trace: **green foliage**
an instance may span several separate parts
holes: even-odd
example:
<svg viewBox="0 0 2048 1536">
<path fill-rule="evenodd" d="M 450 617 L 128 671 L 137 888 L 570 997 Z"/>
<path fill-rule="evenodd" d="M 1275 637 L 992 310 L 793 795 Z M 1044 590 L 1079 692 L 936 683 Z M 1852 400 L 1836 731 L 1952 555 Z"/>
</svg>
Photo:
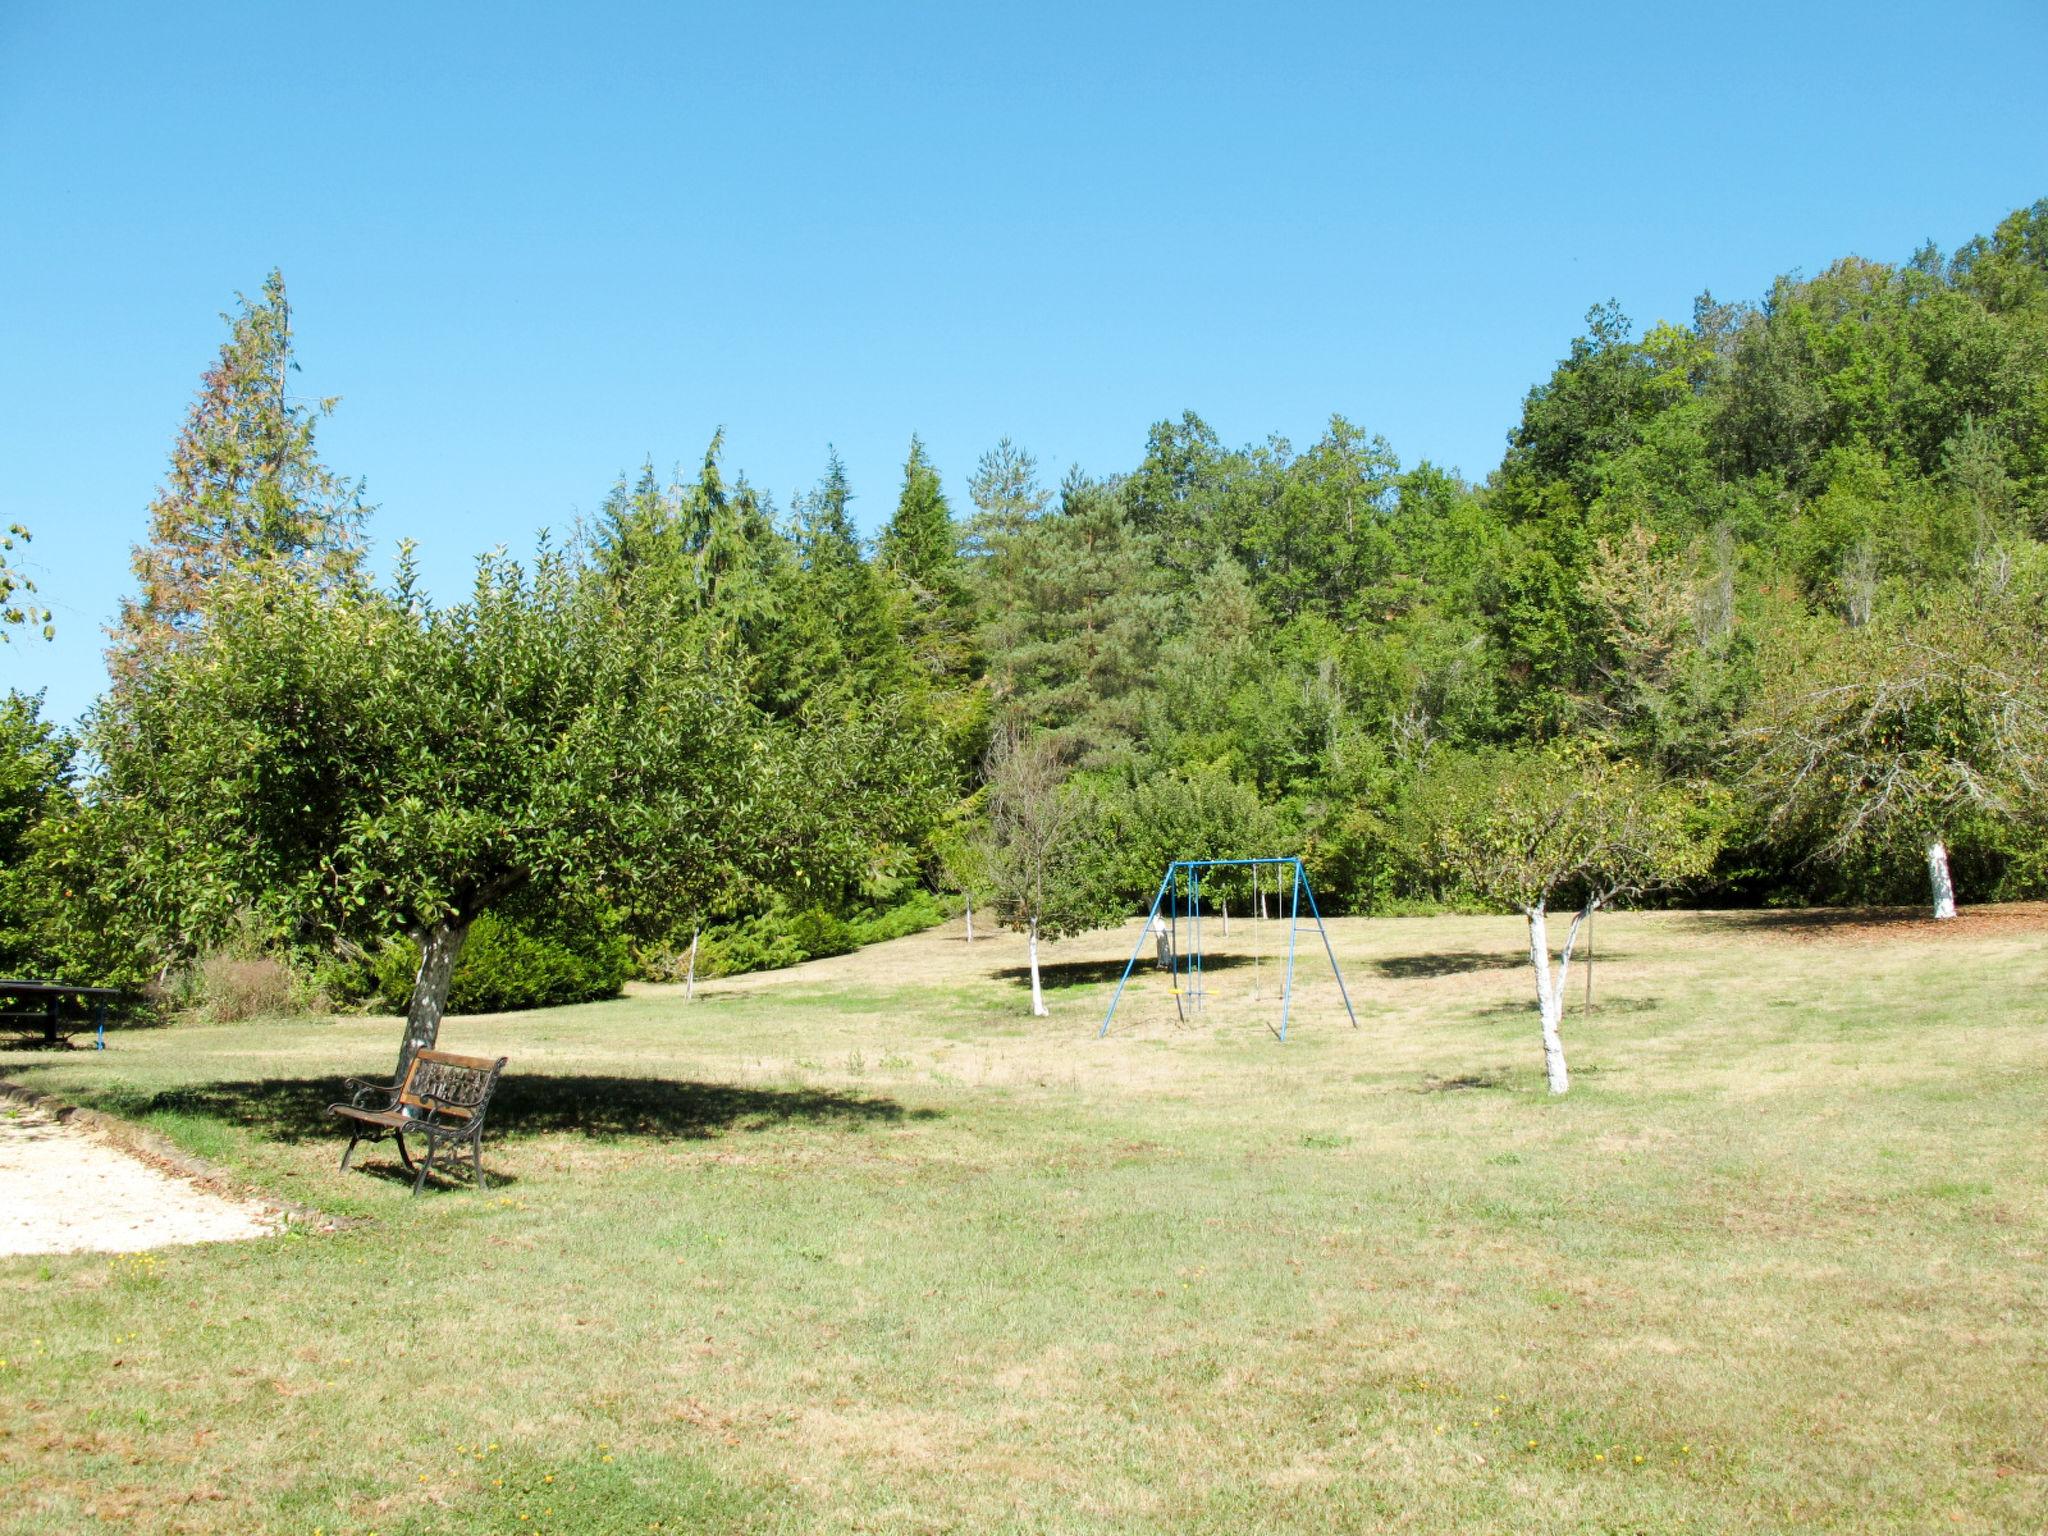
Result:
<svg viewBox="0 0 2048 1536">
<path fill-rule="evenodd" d="M 73 806 L 66 788 L 71 771 L 74 744 L 40 717 L 41 698 L 10 691 L 0 702 L 0 972 L 10 976 L 40 975 L 48 969 L 50 956 L 41 934 L 46 870 L 41 868 L 40 847 Z"/>
<path fill-rule="evenodd" d="M 1844 636 L 1818 618 L 1784 630 L 1767 666 L 1770 683 L 1737 743 L 1755 838 L 1842 866 L 1863 866 L 1880 879 L 1885 866 L 1916 863 L 1936 837 L 2026 861 L 2048 830 L 2048 607 L 2048 560 L 2036 552 L 2023 566 L 2008 566 L 1907 612 L 1886 610 Z"/>
<path fill-rule="evenodd" d="M 117 689 L 88 724 L 79 756 L 18 706 L 0 725 L 12 788 L 0 785 L 0 944 L 21 968 L 130 984 L 190 965 L 250 911 L 291 955 L 380 954 L 393 933 L 462 924 L 524 896 L 612 912 L 641 953 L 677 953 L 701 929 L 707 973 L 837 952 L 919 883 L 973 893 L 1001 919 L 1071 932 L 1143 901 L 1172 857 L 1301 851 L 1336 909 L 1509 899 L 1516 818 L 1574 804 L 1596 823 L 1639 790 L 1652 810 L 1689 798 L 1699 823 L 1640 825 L 1656 854 L 1573 866 L 1564 884 L 1677 879 L 1724 901 L 1857 900 L 1904 893 L 1924 835 L 1944 836 L 1967 891 L 2021 893 L 2048 883 L 2039 788 L 2048 466 L 2048 203 L 2032 204 L 1949 257 L 1842 261 L 1741 304 L 1701 296 L 1689 320 L 1636 329 L 1608 303 L 1526 398 L 1501 465 L 1483 484 L 1419 463 L 1340 415 L 1305 449 L 1278 438 L 1234 448 L 1192 411 L 1154 425 L 1130 471 L 1041 483 L 1034 456 L 1006 438 L 973 467 L 963 521 L 919 439 L 872 549 L 854 521 L 855 490 L 839 457 L 785 509 L 725 468 L 722 430 L 687 472 L 621 475 L 588 532 L 525 563 L 490 555 L 462 601 L 430 604 L 405 561 L 392 591 L 367 591 L 357 571 L 362 498 L 313 451 L 323 405 L 293 399 L 291 315 L 276 277 L 238 315 L 176 445 L 116 644 Z M 992 744 L 1022 743 L 1052 788 L 974 783 Z M 21 590 L 0 539 L 0 628 Z"/>
<path fill-rule="evenodd" d="M 697 975 L 702 978 L 781 968 L 919 932 L 951 919 L 958 906 L 928 892 L 916 891 L 896 903 L 879 906 L 862 906 L 842 915 L 815 906 L 794 912 L 780 903 L 741 922 L 716 926 L 703 933 L 697 955 Z M 682 956 L 671 953 L 659 967 L 662 979 L 677 980 L 682 978 Z"/>
<path fill-rule="evenodd" d="M 571 933 L 558 924 L 535 924 L 518 915 L 485 912 L 472 925 L 451 978 L 446 1009 L 453 1014 L 497 1013 L 599 1000 L 618 995 L 629 971 L 626 938 L 612 925 Z M 418 945 L 393 941 L 378 950 L 371 965 L 377 1002 L 387 1011 L 404 1012 L 410 999 L 419 960 Z"/>
<path fill-rule="evenodd" d="M 37 589 L 32 579 L 16 565 L 14 553 L 17 542 L 25 544 L 31 540 L 30 530 L 18 523 L 12 523 L 0 535 L 0 643 L 11 641 L 13 629 L 24 627 L 37 629 L 45 640 L 54 638 L 54 628 L 49 610 L 26 600 L 35 594 Z"/>
<path fill-rule="evenodd" d="M 1563 900 L 1578 907 L 1697 881 L 1711 869 L 1725 835 L 1726 813 L 1708 786 L 1669 783 L 1634 765 L 1578 748 L 1478 753 L 1439 765 L 1410 798 L 1412 836 L 1428 865 L 1491 906 L 1519 911 L 1545 908 Z"/>
<path fill-rule="evenodd" d="M 529 569 L 500 555 L 481 560 L 471 597 L 446 609 L 428 606 L 405 567 L 388 595 L 249 582 L 226 590 L 198 643 L 146 672 L 95 724 L 103 791 L 135 849 L 124 870 L 125 892 L 172 952 L 195 949 L 239 905 L 266 907 L 295 944 L 376 943 L 395 930 L 462 923 L 529 889 L 568 903 L 615 906 L 628 932 L 661 935 L 741 888 L 836 895 L 863 877 L 881 840 L 915 831 L 940 780 L 927 729 L 895 702 L 856 712 L 809 709 L 784 722 L 752 706 L 742 691 L 745 664 L 719 629 L 696 622 L 691 589 L 660 561 L 618 577 L 545 543 Z"/>
<path fill-rule="evenodd" d="M 993 916 L 1011 928 L 1054 939 L 1116 921 L 1127 905 L 1109 858 L 1109 840 L 1100 805 L 1082 784 L 1071 780 L 1058 743 L 1048 736 L 1004 735 L 992 749 L 986 768 L 988 819 L 975 863 L 978 891 Z"/>
</svg>

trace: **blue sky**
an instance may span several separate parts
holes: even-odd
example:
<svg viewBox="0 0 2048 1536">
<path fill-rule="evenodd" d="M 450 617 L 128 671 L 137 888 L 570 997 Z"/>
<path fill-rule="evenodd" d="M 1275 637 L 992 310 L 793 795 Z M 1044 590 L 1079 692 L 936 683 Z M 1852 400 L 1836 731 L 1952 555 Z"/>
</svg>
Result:
<svg viewBox="0 0 2048 1536">
<path fill-rule="evenodd" d="M 578 5 L 0 5 L 0 518 L 32 526 L 30 562 L 61 636 L 0 649 L 0 686 L 47 689 L 51 714 L 72 718 L 102 687 L 101 628 L 128 584 L 127 553 L 231 298 L 280 265 L 296 306 L 305 392 L 344 397 L 321 442 L 331 464 L 369 479 L 380 568 L 398 536 L 418 539 L 430 585 L 452 591 L 477 552 L 590 511 L 620 468 L 695 459 L 715 426 L 728 428 L 728 464 L 785 500 L 840 449 L 871 528 L 892 504 L 909 434 L 923 435 L 959 501 L 975 456 L 1007 433 L 1060 469 L 1128 467 L 1150 422 L 1194 407 L 1229 441 L 1313 437 L 1333 410 L 1387 437 L 1402 456 L 1488 471 L 1526 391 L 1563 352 L 1590 304 L 1614 296 L 1640 322 L 1688 316 L 1693 295 L 1756 296 L 1774 275 L 1851 253 L 1896 260 L 1930 237 L 1948 248 L 2048 190 L 2040 83 L 2048 74 L 2048 9 L 2035 0 L 1947 5 Z"/>
</svg>

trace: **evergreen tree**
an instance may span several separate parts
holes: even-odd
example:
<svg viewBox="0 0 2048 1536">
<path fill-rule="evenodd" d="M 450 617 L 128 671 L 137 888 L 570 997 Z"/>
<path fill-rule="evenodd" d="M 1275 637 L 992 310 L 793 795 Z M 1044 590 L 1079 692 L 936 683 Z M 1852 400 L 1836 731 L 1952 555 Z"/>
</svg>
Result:
<svg viewBox="0 0 2048 1536">
<path fill-rule="evenodd" d="M 290 375 L 296 371 L 290 310 L 281 273 L 271 271 L 256 302 L 243 297 L 217 361 L 204 375 L 198 396 L 173 447 L 169 476 L 150 507 L 148 539 L 132 553 L 139 593 L 123 603 L 109 658 L 117 679 L 130 678 L 160 653 L 184 645 L 201 626 L 216 582 L 231 571 L 270 574 L 327 589 L 358 580 L 365 508 L 361 482 L 338 477 L 316 455 L 315 430 L 338 402 L 332 398 L 308 402 L 289 393 Z"/>
<path fill-rule="evenodd" d="M 897 507 L 882 534 L 880 548 L 883 561 L 912 584 L 934 593 L 950 594 L 958 590 L 955 569 L 959 542 L 950 507 L 937 472 L 919 439 L 913 434 L 904 471 L 904 481 Z"/>
<path fill-rule="evenodd" d="M 1046 728 L 1058 735 L 1061 749 L 1082 767 L 1094 767 L 1136 738 L 1161 641 L 1170 631 L 1168 604 L 1153 542 L 1132 528 L 1112 487 L 1076 482 L 1060 513 L 1035 519 L 1002 536 L 987 574 L 982 641 L 988 660 L 994 705 L 1006 720 Z"/>
<path fill-rule="evenodd" d="M 803 562 L 810 568 L 847 568 L 862 561 L 861 541 L 849 508 L 854 496 L 844 462 L 835 448 L 829 446 L 826 473 L 813 492 L 797 501 L 798 545 Z"/>
<path fill-rule="evenodd" d="M 1038 480 L 1035 456 L 1006 437 L 980 458 L 969 481 L 969 496 L 976 510 L 970 519 L 963 551 L 971 557 L 984 558 L 993 553 L 1002 539 L 1020 533 L 1028 524 L 1045 514 L 1052 500 Z"/>
</svg>

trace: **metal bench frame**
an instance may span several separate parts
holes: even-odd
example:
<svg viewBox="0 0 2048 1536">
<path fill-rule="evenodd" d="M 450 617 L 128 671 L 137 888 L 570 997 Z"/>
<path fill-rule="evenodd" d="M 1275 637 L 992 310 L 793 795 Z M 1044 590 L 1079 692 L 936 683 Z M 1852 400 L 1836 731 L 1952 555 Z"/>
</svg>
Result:
<svg viewBox="0 0 2048 1536">
<path fill-rule="evenodd" d="M 417 1196 L 441 1148 L 452 1148 L 458 1159 L 464 1145 L 469 1148 L 477 1189 L 489 1188 L 481 1162 L 480 1148 L 488 1105 L 508 1058 L 488 1059 L 423 1049 L 412 1056 L 403 1080 L 385 1084 L 352 1078 L 345 1083 L 354 1090 L 350 1103 L 329 1105 L 329 1112 L 350 1122 L 351 1138 L 339 1165 L 345 1171 L 359 1141 L 377 1142 L 387 1135 L 394 1137 L 402 1165 L 415 1174 L 413 1193 Z M 428 1142 L 425 1156 L 416 1166 L 403 1139 L 408 1134 L 418 1134 Z"/>
</svg>

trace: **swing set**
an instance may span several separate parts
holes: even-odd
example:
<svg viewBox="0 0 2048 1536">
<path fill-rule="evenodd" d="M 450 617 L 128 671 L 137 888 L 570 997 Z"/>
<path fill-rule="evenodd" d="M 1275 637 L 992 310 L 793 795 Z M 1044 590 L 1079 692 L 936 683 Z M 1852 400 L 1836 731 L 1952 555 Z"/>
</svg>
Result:
<svg viewBox="0 0 2048 1536">
<path fill-rule="evenodd" d="M 1273 870 L 1272 894 L 1279 899 L 1284 880 L 1288 934 L 1278 1038 L 1285 1042 L 1290 1021 L 1299 920 L 1303 898 L 1323 943 L 1346 1011 L 1354 1028 L 1358 1022 L 1300 856 L 1240 859 L 1178 860 L 1170 864 L 1099 1029 L 1098 1039 L 1106 1035 L 1147 938 L 1157 931 L 1163 941 L 1162 963 L 1170 972 L 1177 1017 L 1184 1023 L 1207 1008 L 1201 877 L 1206 869 L 1250 869 L 1256 921 L 1263 925 L 1266 895 L 1260 884 L 1261 869 Z M 1257 996 L 1261 950 L 1256 941 L 1253 948 L 1253 987 Z M 1222 906 L 1224 932 L 1228 933 L 1228 906 Z M 1189 939 L 1184 951 L 1180 938 L 1184 927 Z"/>
</svg>

